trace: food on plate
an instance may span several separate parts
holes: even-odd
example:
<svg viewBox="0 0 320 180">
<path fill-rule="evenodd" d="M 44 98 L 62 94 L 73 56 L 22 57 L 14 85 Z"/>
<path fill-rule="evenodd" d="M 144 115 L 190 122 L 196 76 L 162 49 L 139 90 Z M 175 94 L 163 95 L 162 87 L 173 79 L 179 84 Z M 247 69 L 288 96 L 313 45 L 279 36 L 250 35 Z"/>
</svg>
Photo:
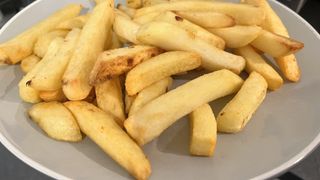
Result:
<svg viewBox="0 0 320 180">
<path fill-rule="evenodd" d="M 57 25 L 56 29 L 60 29 L 71 30 L 74 28 L 82 28 L 85 24 L 89 18 L 90 14 L 89 13 L 87 14 L 81 15 L 73 18 L 71 19 L 66 20 Z"/>
<path fill-rule="evenodd" d="M 217 138 L 217 125 L 215 117 L 211 108 L 209 104 L 204 104 L 197 108 L 189 114 L 190 124 L 190 153 L 191 155 L 202 156 L 212 156 L 214 152 L 216 144 Z"/>
<path fill-rule="evenodd" d="M 54 101 L 63 102 L 67 101 L 67 99 L 64 94 L 62 90 L 63 89 L 57 89 L 59 90 L 47 91 L 39 91 L 39 96 L 43 101 L 47 102 Z"/>
<path fill-rule="evenodd" d="M 123 122 L 125 119 L 124 105 L 122 95 L 122 89 L 119 78 L 117 77 L 110 80 L 105 81 L 96 85 L 95 87 L 95 91 L 97 103 L 97 106 L 104 111 L 113 116 L 116 121 L 121 127 L 123 126 Z"/>
<path fill-rule="evenodd" d="M 110 36 L 112 36 L 111 45 L 109 49 L 117 49 L 122 47 L 123 45 L 123 44 L 119 38 L 115 33 L 115 32 L 112 31 L 112 35 Z"/>
<path fill-rule="evenodd" d="M 142 0 L 143 7 L 150 6 L 157 4 L 163 3 L 167 3 L 170 1 L 168 0 Z"/>
<path fill-rule="evenodd" d="M 254 71 L 257 72 L 264 77 L 268 84 L 268 89 L 273 90 L 275 90 L 281 87 L 283 83 L 283 80 L 279 74 L 273 69 L 271 65 L 270 65 L 262 58 L 260 54 L 259 54 L 250 46 L 246 46 L 236 49 L 235 52 L 236 54 L 240 55 L 245 58 L 246 62 L 246 67 L 245 69 L 249 74 Z"/>
<path fill-rule="evenodd" d="M 69 100 L 81 100 L 86 98 L 91 91 L 92 87 L 89 83 L 89 75 L 95 63 L 97 58 L 104 48 L 105 42 L 108 32 L 112 26 L 114 17 L 113 10 L 110 5 L 114 1 L 106 1 L 97 5 L 93 10 L 87 22 L 83 28 L 77 44 L 76 43 L 75 49 L 64 74 L 62 82 L 63 84 L 63 91 L 66 96 Z"/>
<path fill-rule="evenodd" d="M 71 111 L 78 123 L 82 132 L 95 142 L 101 149 L 130 173 L 137 179 L 148 179 L 151 173 L 151 169 L 150 164 L 148 160 L 141 149 L 126 133 L 116 122 L 114 118 L 110 115 L 101 110 L 95 106 L 89 103 L 82 101 L 70 101 L 63 104 Z"/>
<path fill-rule="evenodd" d="M 140 145 L 144 145 L 160 135 L 162 132 L 179 119 L 193 111 L 196 108 L 204 104 L 224 96 L 237 92 L 244 81 L 239 76 L 228 70 L 221 70 L 203 75 L 180 86 L 160 96 L 147 104 L 127 119 L 124 123 L 125 128 L 132 138 Z"/>
<path fill-rule="evenodd" d="M 31 55 L 27 57 L 22 60 L 20 65 L 21 69 L 24 73 L 27 73 L 33 69 L 37 63 L 41 60 L 38 56 L 34 55 Z"/>
<path fill-rule="evenodd" d="M 15 64 L 19 62 L 30 55 L 32 55 L 33 51 L 34 45 L 39 37 L 44 34 L 52 30 L 61 22 L 67 19 L 73 18 L 79 14 L 83 6 L 76 4 L 71 4 L 53 14 L 46 19 L 37 24 L 10 40 L 1 44 L 0 45 L 0 64 L 6 63 L 7 64 Z"/>
<path fill-rule="evenodd" d="M 34 75 L 31 81 L 31 87 L 39 91 L 54 91 L 62 88 L 62 78 L 65 71 L 67 67 L 71 57 L 75 49 L 75 47 L 78 41 L 81 31 L 81 30 L 76 28 L 71 31 L 70 32 L 64 40 L 63 43 L 56 54 L 52 59 L 43 65 L 39 71 Z"/>
<path fill-rule="evenodd" d="M 150 12 L 152 13 L 148 13 L 144 15 L 138 17 L 134 17 L 133 20 L 135 22 L 139 24 L 145 24 L 151 22 L 158 16 L 162 13 L 160 12 Z"/>
<path fill-rule="evenodd" d="M 44 103 L 39 103 L 32 106 L 28 113 L 32 120 L 39 125 L 40 128 L 50 137 L 57 140 L 73 142 L 77 142 L 82 140 L 82 135 L 79 127 L 76 121 L 70 111 L 62 104 L 58 102 L 42 102 Z"/>
<path fill-rule="evenodd" d="M 262 28 L 258 26 L 243 26 L 237 25 L 232 27 L 222 28 L 208 29 L 209 31 L 218 36 L 222 38 L 225 42 L 227 47 L 230 48 L 237 48 L 245 46 L 252 42 L 254 40 L 260 35 Z"/>
<path fill-rule="evenodd" d="M 163 79 L 156 82 L 145 88 L 136 95 L 134 100 L 131 106 L 128 115 L 129 113 L 129 116 L 133 115 L 134 113 L 153 100 L 166 92 L 168 88 L 171 84 L 173 80 L 172 79 L 171 77 L 167 77 Z"/>
<path fill-rule="evenodd" d="M 256 111 L 265 98 L 267 90 L 267 83 L 265 79 L 260 74 L 256 72 L 252 72 L 249 76 L 244 82 L 240 90 L 230 102 L 228 102 L 226 106 L 222 109 L 218 115 L 217 120 L 217 126 L 219 132 L 230 133 L 236 133 L 242 130 L 250 120 L 255 111 Z"/>
<path fill-rule="evenodd" d="M 201 58 L 198 54 L 190 52 L 178 51 L 171 51 L 159 55 L 152 58 L 139 64 L 127 73 L 125 85 L 126 89 L 129 95 L 134 95 L 150 85 L 166 77 L 194 69 L 195 69 L 201 65 Z"/>
<path fill-rule="evenodd" d="M 193 33 L 176 25 L 164 22 L 160 22 L 156 21 L 158 22 L 153 22 L 142 25 L 137 34 L 137 39 L 143 43 L 155 46 L 162 48 L 166 50 L 180 50 L 194 52 L 199 54 L 202 58 L 202 65 L 205 69 L 213 71 L 213 70 L 228 69 L 238 74 L 244 69 L 245 65 L 245 60 L 240 56 L 234 55 L 230 53 L 224 51 L 218 48 L 198 37 Z"/>
<path fill-rule="evenodd" d="M 136 95 L 133 96 L 129 96 L 125 90 L 125 100 L 124 98 L 125 104 L 125 111 L 128 115 L 129 114 L 131 107 L 136 97 Z"/>
<path fill-rule="evenodd" d="M 123 12 L 125 13 L 132 18 L 134 17 L 136 10 L 136 9 L 125 6 L 121 4 L 118 4 L 117 6 L 117 10 L 118 9 Z"/>
<path fill-rule="evenodd" d="M 142 0 L 126 0 L 127 5 L 126 3 L 126 5 L 131 8 L 140 8 L 142 5 Z"/>
<path fill-rule="evenodd" d="M 96 84 L 112 78 L 113 77 L 118 76 L 128 71 L 138 64 L 148 59 L 161 53 L 163 51 L 157 47 L 136 45 L 133 46 L 116 49 L 106 51 L 100 54 L 97 61 L 94 66 L 93 70 L 91 71 L 90 78 L 90 84 Z"/>
<path fill-rule="evenodd" d="M 140 44 L 136 37 L 136 34 L 140 26 L 140 25 L 129 19 L 121 15 L 116 15 L 115 18 L 113 26 L 113 29 L 116 34 L 122 38 L 132 43 L 136 44 Z"/>
</svg>

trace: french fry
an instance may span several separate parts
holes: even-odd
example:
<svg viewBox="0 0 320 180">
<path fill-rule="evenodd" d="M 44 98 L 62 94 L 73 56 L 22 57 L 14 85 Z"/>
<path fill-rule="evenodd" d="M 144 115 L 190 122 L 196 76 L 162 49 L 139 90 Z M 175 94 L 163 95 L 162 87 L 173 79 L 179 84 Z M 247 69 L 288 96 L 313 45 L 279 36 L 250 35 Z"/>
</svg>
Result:
<svg viewBox="0 0 320 180">
<path fill-rule="evenodd" d="M 137 94 L 137 95 L 130 108 L 129 115 L 130 116 L 132 115 L 140 109 L 145 105 L 166 92 L 167 88 L 171 85 L 172 81 L 172 78 L 168 77 L 154 83 L 147 87 Z"/>
<path fill-rule="evenodd" d="M 37 63 L 41 60 L 38 56 L 34 55 L 31 55 L 26 58 L 22 60 L 20 65 L 21 69 L 24 73 L 27 73 L 33 69 Z"/>
<path fill-rule="evenodd" d="M 79 14 L 83 6 L 76 4 L 71 4 L 53 14 L 46 19 L 17 36 L 6 42 L 0 44 L 0 64 L 4 63 L 9 64 L 15 64 L 32 54 L 34 45 L 39 37 L 44 34 L 52 30 L 61 22 L 67 19 L 73 18 Z"/>
<path fill-rule="evenodd" d="M 266 17 L 264 22 L 262 25 L 263 28 L 272 32 L 289 38 L 289 34 L 287 29 L 283 23 L 280 18 L 271 7 L 267 1 L 265 0 L 242 0 L 243 2 L 261 7 L 266 13 Z M 288 55 L 283 57 L 275 58 L 277 64 L 284 75 L 288 80 L 295 82 L 299 81 L 301 74 L 300 69 L 298 63 L 294 54 L 293 54 Z"/>
<path fill-rule="evenodd" d="M 278 35 L 265 30 L 262 30 L 262 31 L 257 38 L 253 41 L 251 43 L 254 47 L 272 56 L 273 57 L 280 57 L 292 54 L 298 51 L 304 47 L 304 44 L 293 39 L 287 38 L 283 36 Z"/>
<path fill-rule="evenodd" d="M 39 95 L 42 100 L 46 102 L 54 101 L 63 102 L 67 101 L 67 99 L 64 94 L 62 90 L 63 89 L 57 89 L 59 90 L 49 91 L 39 91 Z"/>
<path fill-rule="evenodd" d="M 256 7 L 251 5 L 243 4 L 231 3 L 221 2 L 199 1 L 176 1 L 178 2 L 173 2 L 157 4 L 152 6 L 142 8 L 137 10 L 135 17 L 138 17 L 152 12 L 175 11 L 208 11 L 222 13 L 230 16 L 234 19 L 237 24 L 246 25 L 259 25 L 264 21 L 265 15 L 263 11 Z"/>
<path fill-rule="evenodd" d="M 107 1 L 105 0 L 94 0 L 96 4 L 97 5 L 101 3 Z"/>
<path fill-rule="evenodd" d="M 229 69 L 238 74 L 244 69 L 245 64 L 245 60 L 240 56 L 234 55 L 217 48 L 211 44 L 197 37 L 192 33 L 175 25 L 164 22 L 152 22 L 141 26 L 137 34 L 138 40 L 146 44 L 153 45 L 162 48 L 166 50 L 181 50 L 195 52 L 202 56 L 202 67 L 209 70 Z"/>
<path fill-rule="evenodd" d="M 81 31 L 80 29 L 75 28 L 68 34 L 55 57 L 53 57 L 51 61 L 47 63 L 36 73 L 32 79 L 31 87 L 37 90 L 42 91 L 54 91 L 62 88 L 62 77 L 67 67 L 71 57 L 75 49 L 74 49 L 78 41 Z"/>
<path fill-rule="evenodd" d="M 167 11 L 169 12 L 164 12 L 155 18 L 155 21 L 161 21 L 173 24 L 179 26 L 179 27 L 184 29 L 190 33 L 191 34 L 207 42 L 220 49 L 224 49 L 225 45 L 225 43 L 223 39 L 211 33 L 199 26 L 190 22 L 191 21 L 186 20 L 172 12 L 171 12 Z"/>
<path fill-rule="evenodd" d="M 78 16 L 71 19 L 66 20 L 57 25 L 56 29 L 72 30 L 74 28 L 81 28 L 79 29 L 83 28 L 83 27 L 88 20 L 90 15 L 89 13 L 87 14 Z"/>
<path fill-rule="evenodd" d="M 35 43 L 34 50 L 33 50 L 35 55 L 42 58 L 46 53 L 50 44 L 55 38 L 60 37 L 64 38 L 68 33 L 70 31 L 64 30 L 57 30 L 44 34 L 38 38 L 37 42 Z"/>
<path fill-rule="evenodd" d="M 113 116 L 119 126 L 123 127 L 123 121 L 125 120 L 125 116 L 124 107 L 122 96 L 122 91 L 119 79 L 118 77 L 112 79 L 96 85 L 95 88 L 97 103 L 98 107 L 109 114 Z"/>
<path fill-rule="evenodd" d="M 154 57 L 138 65 L 130 71 L 129 71 L 127 75 L 125 84 L 127 93 L 132 96 L 136 94 L 145 88 L 158 81 L 166 77 L 197 68 L 201 65 L 201 58 L 198 54 L 190 52 L 178 51 L 170 51 L 172 52 L 167 52 Z"/>
<path fill-rule="evenodd" d="M 216 144 L 217 138 L 217 125 L 215 117 L 211 108 L 209 104 L 205 104 L 197 108 L 192 112 L 189 114 L 190 124 L 190 154 L 198 156 L 212 156 L 214 152 Z"/>
<path fill-rule="evenodd" d="M 118 9 L 126 14 L 132 18 L 133 18 L 136 11 L 136 9 L 125 6 L 121 4 L 118 4 L 117 7 Z"/>
<path fill-rule="evenodd" d="M 140 24 L 145 24 L 151 22 L 158 16 L 162 13 L 160 12 L 152 12 L 141 16 L 135 17 L 133 19 L 134 22 Z"/>
<path fill-rule="evenodd" d="M 83 28 L 74 52 L 70 60 L 67 68 L 63 76 L 63 91 L 67 98 L 71 100 L 81 100 L 87 97 L 93 87 L 89 83 L 89 75 L 94 65 L 99 54 L 103 51 L 107 35 L 112 26 L 114 17 L 113 10 L 110 6 L 113 1 L 107 1 L 106 1 L 97 5 L 93 10 L 87 22 Z"/>
<path fill-rule="evenodd" d="M 236 133 L 240 131 L 244 128 L 251 118 L 254 113 L 258 108 L 263 101 L 266 95 L 267 89 L 267 83 L 263 77 L 258 73 L 252 72 L 243 84 L 241 88 L 234 98 L 222 109 L 217 118 L 217 123 L 218 131 L 226 133 Z"/>
<path fill-rule="evenodd" d="M 135 44 L 140 44 L 140 43 L 136 38 L 136 34 L 140 26 L 136 23 L 132 21 L 132 20 L 120 15 L 116 15 L 115 18 L 114 22 L 113 27 L 114 32 L 119 36 L 124 39 Z"/>
<path fill-rule="evenodd" d="M 121 166 L 125 169 L 137 179 L 145 180 L 149 177 L 151 173 L 151 169 L 150 164 L 148 160 L 141 149 L 122 129 L 115 121 L 113 117 L 104 112 L 95 106 L 89 103 L 82 101 L 70 101 L 65 103 L 65 106 L 72 112 L 78 123 L 82 132 L 86 134 L 90 138 L 107 154 Z"/>
<path fill-rule="evenodd" d="M 125 110 L 126 114 L 129 114 L 131 107 L 136 97 L 136 95 L 132 96 L 129 96 L 125 90 Z"/>
<path fill-rule="evenodd" d="M 112 38 L 111 45 L 109 49 L 117 49 L 122 47 L 123 45 L 123 44 L 119 39 L 117 35 L 116 36 L 115 32 L 112 31 Z"/>
<path fill-rule="evenodd" d="M 18 84 L 19 88 L 19 94 L 22 100 L 26 102 L 33 103 L 37 103 L 41 101 L 41 99 L 39 96 L 39 92 L 33 88 L 31 86 L 32 79 L 45 65 L 47 63 L 53 59 L 57 54 L 60 48 L 63 43 L 63 38 L 58 37 L 51 43 L 46 54 L 43 59 L 39 62 L 37 64 L 33 69 L 26 74 Z"/>
<path fill-rule="evenodd" d="M 175 11 L 176 14 L 204 28 L 221 28 L 230 27 L 235 25 L 235 20 L 231 16 L 221 13 L 214 12 L 208 11 Z"/>
<path fill-rule="evenodd" d="M 222 38 L 226 42 L 226 46 L 230 48 L 237 48 L 242 47 L 247 45 L 257 38 L 260 34 L 262 30 L 262 28 L 258 26 L 240 26 L 238 25 L 236 26 L 224 28 L 211 29 L 207 29 L 214 34 Z"/>
<path fill-rule="evenodd" d="M 233 93 L 240 89 L 243 82 L 243 80 L 237 75 L 228 70 L 222 70 L 207 74 L 206 74 L 188 82 L 151 101 L 127 119 L 124 124 L 125 127 L 130 136 L 135 139 L 138 144 L 142 145 L 147 143 L 157 137 L 167 128 L 182 117 L 188 114 L 198 107 L 213 100 Z"/>
<path fill-rule="evenodd" d="M 42 102 L 44 103 L 39 103 L 32 106 L 28 113 L 32 120 L 38 124 L 43 131 L 47 133 L 48 136 L 52 138 L 57 140 L 73 142 L 77 142 L 82 140 L 82 135 L 79 127 L 76 121 L 70 111 L 62 104 L 58 102 Z"/>
<path fill-rule="evenodd" d="M 236 54 L 240 55 L 246 59 L 246 67 L 245 69 L 249 74 L 254 71 L 258 73 L 264 77 L 268 84 L 268 88 L 271 90 L 275 90 L 281 87 L 283 83 L 283 80 L 279 74 L 257 53 L 255 51 L 251 46 L 246 46 L 235 50 Z"/>
<path fill-rule="evenodd" d="M 127 6 L 131 8 L 138 8 L 142 7 L 142 0 L 126 0 Z"/>
<path fill-rule="evenodd" d="M 118 9 L 114 9 L 115 16 L 121 16 L 127 19 L 133 19 L 131 17 L 122 11 Z"/>
<path fill-rule="evenodd" d="M 90 84 L 93 85 L 104 81 L 127 72 L 135 66 L 143 61 L 148 59 L 161 53 L 163 51 L 160 49 L 155 47 L 147 46 L 136 45 L 136 46 L 115 49 L 103 52 L 99 57 L 91 72 L 90 77 Z"/>
</svg>

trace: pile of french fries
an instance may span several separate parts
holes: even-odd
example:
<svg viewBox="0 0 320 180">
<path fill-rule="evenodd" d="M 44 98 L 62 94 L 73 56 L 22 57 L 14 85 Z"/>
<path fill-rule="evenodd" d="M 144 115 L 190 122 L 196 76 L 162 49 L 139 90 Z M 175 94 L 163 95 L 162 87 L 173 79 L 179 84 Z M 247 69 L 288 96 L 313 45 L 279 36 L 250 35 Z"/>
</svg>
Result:
<svg viewBox="0 0 320 180">
<path fill-rule="evenodd" d="M 190 154 L 200 156 L 213 156 L 217 138 L 217 132 L 226 133 L 238 133 L 244 128 L 265 98 L 268 90 L 278 90 L 283 84 L 283 78 L 296 83 L 300 78 L 300 70 L 294 54 L 305 46 L 301 42 L 291 39 L 286 28 L 266 0 L 243 0 L 239 3 L 205 1 L 155 0 L 128 0 L 127 6 L 119 4 L 115 9 L 113 0 L 96 0 L 96 5 L 91 12 L 80 14 L 82 5 L 73 4 L 65 7 L 41 22 L 14 38 L 0 45 L 0 62 L 4 64 L 20 64 L 22 70 L 25 74 L 18 85 L 21 99 L 26 102 L 34 104 L 29 111 L 29 115 L 49 137 L 60 141 L 79 142 L 84 138 L 82 133 L 88 136 L 106 153 L 137 179 L 148 179 L 151 173 L 150 163 L 140 147 L 156 138 L 165 130 L 184 116 L 189 115 L 190 121 Z M 199 71 L 200 68 L 205 70 L 202 75 L 172 90 L 168 91 L 175 77 L 190 71 Z M 231 94 L 236 94 L 216 117 L 208 103 Z M 267 62 L 263 54 L 273 57 L 282 75 Z M 244 80 L 238 75 L 244 71 L 250 75 Z"/>
</svg>

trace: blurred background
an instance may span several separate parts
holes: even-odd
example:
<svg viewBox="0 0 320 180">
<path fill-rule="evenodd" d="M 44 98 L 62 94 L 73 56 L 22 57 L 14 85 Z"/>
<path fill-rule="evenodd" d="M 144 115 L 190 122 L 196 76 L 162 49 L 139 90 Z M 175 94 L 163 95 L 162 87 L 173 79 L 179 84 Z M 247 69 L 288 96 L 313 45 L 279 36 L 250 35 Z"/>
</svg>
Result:
<svg viewBox="0 0 320 180">
<path fill-rule="evenodd" d="M 0 143 L 0 179 L 11 180 L 21 179 L 26 180 L 46 180 L 52 179 L 45 175 L 30 167 L 17 158 L 13 155 Z M 286 172 L 278 177 L 273 179 L 288 180 L 320 180 L 320 148 L 318 148 L 306 158 L 294 167 L 290 169 Z M 277 0 L 279 1 L 298 13 L 312 25 L 320 33 L 320 0 Z M 18 12 L 29 4 L 35 0 L 0 0 L 0 28 L 12 17 Z"/>
</svg>

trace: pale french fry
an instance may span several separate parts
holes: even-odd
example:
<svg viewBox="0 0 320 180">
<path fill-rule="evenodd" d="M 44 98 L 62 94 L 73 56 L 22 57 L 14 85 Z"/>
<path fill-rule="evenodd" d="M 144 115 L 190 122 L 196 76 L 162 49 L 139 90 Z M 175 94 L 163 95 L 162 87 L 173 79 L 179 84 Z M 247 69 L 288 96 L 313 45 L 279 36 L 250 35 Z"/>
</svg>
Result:
<svg viewBox="0 0 320 180">
<path fill-rule="evenodd" d="M 237 48 L 242 47 L 247 45 L 257 38 L 260 34 L 262 30 L 262 28 L 258 26 L 242 26 L 238 25 L 236 26 L 224 28 L 212 29 L 208 29 L 209 31 L 218 36 L 222 38 L 226 42 L 226 46 L 230 48 Z"/>
<path fill-rule="evenodd" d="M 142 0 L 143 7 L 151 6 L 157 4 L 163 3 L 167 3 L 170 1 L 168 0 Z"/>
<path fill-rule="evenodd" d="M 119 39 L 117 35 L 116 36 L 115 32 L 112 31 L 112 38 L 111 45 L 109 49 L 115 49 L 120 48 L 124 45 L 123 44 Z"/>
<path fill-rule="evenodd" d="M 142 7 L 142 0 L 126 0 L 127 6 L 131 8 L 138 8 Z"/>
<path fill-rule="evenodd" d="M 152 12 L 141 16 L 135 17 L 134 17 L 133 21 L 139 24 L 145 24 L 153 21 L 155 18 L 161 14 L 161 12 Z"/>
<path fill-rule="evenodd" d="M 234 98 L 222 109 L 217 118 L 217 126 L 219 132 L 230 133 L 235 133 L 240 131 L 244 128 L 251 118 L 254 113 L 258 108 L 263 101 L 266 95 L 267 89 L 267 83 L 263 77 L 258 73 L 252 72 L 247 79 L 243 84 L 241 88 Z"/>
<path fill-rule="evenodd" d="M 65 103 L 65 106 L 72 112 L 78 123 L 82 132 L 86 134 L 90 138 L 107 154 L 121 166 L 125 169 L 137 179 L 145 180 L 149 177 L 151 173 L 151 169 L 150 164 L 148 160 L 141 149 L 122 129 L 115 121 L 113 117 L 104 112 L 95 106 L 89 103 L 82 101 L 70 101 Z"/>
<path fill-rule="evenodd" d="M 83 28 L 83 27 L 89 18 L 90 14 L 89 13 L 87 14 L 78 16 L 74 18 L 66 20 L 67 21 L 64 21 L 57 25 L 56 29 L 60 29 L 71 30 L 74 28 L 81 28 L 79 29 Z"/>
<path fill-rule="evenodd" d="M 19 94 L 22 100 L 26 102 L 33 103 L 37 103 L 41 101 L 41 99 L 39 96 L 39 92 L 33 88 L 31 86 L 32 78 L 42 69 L 44 65 L 53 59 L 57 54 L 60 48 L 63 43 L 63 38 L 58 37 L 51 43 L 46 54 L 43 59 L 39 62 L 37 64 L 33 69 L 26 74 L 18 84 L 19 88 Z"/>
<path fill-rule="evenodd" d="M 46 102 L 54 101 L 63 102 L 67 101 L 67 99 L 64 94 L 62 90 L 63 89 L 57 89 L 59 90 L 49 91 L 39 91 L 39 95 L 42 100 Z"/>
<path fill-rule="evenodd" d="M 249 74 L 254 71 L 257 72 L 264 77 L 268 84 L 268 88 L 271 90 L 275 90 L 281 87 L 283 83 L 283 80 L 279 74 L 257 53 L 255 51 L 251 46 L 246 46 L 235 50 L 236 54 L 240 55 L 246 59 L 246 67 L 245 69 Z"/>
<path fill-rule="evenodd" d="M 192 33 L 175 25 L 164 22 L 152 22 L 141 26 L 137 34 L 138 40 L 146 44 L 153 45 L 162 48 L 166 50 L 181 50 L 195 52 L 202 56 L 202 67 L 203 67 L 209 70 L 229 69 L 238 74 L 244 69 L 245 64 L 245 60 L 241 56 L 237 56 L 219 49 L 205 41 L 197 37 Z"/>
<path fill-rule="evenodd" d="M 99 57 L 91 72 L 90 77 L 90 84 L 93 85 L 104 81 L 127 72 L 135 66 L 143 61 L 148 59 L 161 53 L 163 51 L 158 48 L 150 46 L 145 46 L 138 45 L 134 46 L 128 47 L 123 48 L 115 49 L 103 52 Z"/>
<path fill-rule="evenodd" d="M 150 102 L 127 119 L 124 124 L 125 127 L 130 136 L 135 139 L 138 144 L 142 145 L 147 143 L 157 137 L 167 128 L 182 117 L 188 114 L 198 107 L 204 104 L 224 96 L 237 92 L 240 88 L 243 82 L 243 80 L 237 75 L 227 70 L 222 70 L 207 74 L 206 74 L 188 82 L 174 89 Z"/>
<path fill-rule="evenodd" d="M 55 57 L 53 57 L 51 61 L 45 64 L 35 75 L 32 79 L 31 87 L 39 91 L 54 91 L 62 88 L 62 77 L 67 67 L 71 57 L 75 49 L 74 49 L 78 41 L 81 31 L 80 29 L 75 28 L 68 34 Z"/>
<path fill-rule="evenodd" d="M 115 16 L 121 16 L 127 19 L 133 19 L 131 17 L 122 11 L 118 9 L 114 9 Z"/>
<path fill-rule="evenodd" d="M 191 21 L 186 20 L 172 12 L 167 11 L 169 12 L 164 12 L 162 13 L 153 20 L 157 21 L 161 21 L 173 24 L 179 26 L 179 27 L 184 29 L 193 35 L 220 49 L 224 49 L 225 47 L 225 43 L 223 39 L 211 33 L 199 26 L 190 22 Z"/>
<path fill-rule="evenodd" d="M 21 69 L 24 73 L 27 73 L 33 69 L 37 63 L 41 60 L 38 56 L 34 55 L 31 55 L 26 58 L 22 60 L 20 65 Z"/>
<path fill-rule="evenodd" d="M 298 41 L 282 36 L 275 34 L 265 30 L 262 30 L 258 37 L 253 41 L 251 43 L 254 47 L 272 56 L 273 57 L 280 57 L 292 54 L 298 51 L 304 47 L 304 44 Z"/>
<path fill-rule="evenodd" d="M 95 88 L 97 103 L 98 107 L 101 109 L 114 117 L 119 126 L 123 127 L 123 121 L 125 120 L 125 116 L 124 107 L 122 96 L 122 91 L 119 79 L 118 77 L 112 79 L 96 85 Z"/>
<path fill-rule="evenodd" d="M 197 68 L 201 65 L 201 58 L 198 54 L 190 52 L 180 51 L 170 51 L 172 52 L 167 52 L 154 57 L 138 65 L 130 71 L 129 71 L 127 75 L 125 84 L 127 93 L 132 96 L 139 92 L 143 89 L 160 80 L 166 77 Z"/>
<path fill-rule="evenodd" d="M 126 14 L 132 18 L 134 17 L 136 10 L 136 9 L 128 7 L 129 6 L 125 6 L 121 4 L 118 4 L 117 7 L 118 9 Z"/>
<path fill-rule="evenodd" d="M 34 50 L 33 50 L 35 55 L 42 58 L 46 53 L 50 44 L 55 38 L 60 37 L 64 38 L 68 33 L 70 31 L 64 30 L 57 30 L 44 34 L 38 38 L 38 39 L 34 46 Z"/>
<path fill-rule="evenodd" d="M 215 117 L 211 108 L 209 104 L 205 104 L 199 107 L 189 114 L 190 124 L 190 154 L 198 156 L 212 156 L 214 152 L 216 144 L 217 138 L 217 125 Z"/>
<path fill-rule="evenodd" d="M 52 30 L 61 22 L 67 19 L 71 19 L 79 14 L 83 6 L 77 4 L 73 4 L 69 5 L 50 16 L 46 19 L 17 36 L 6 42 L 0 44 L 0 64 L 4 63 L 9 64 L 15 64 L 32 54 L 34 45 L 39 37 L 44 34 Z"/>
<path fill-rule="evenodd" d="M 136 95 L 134 96 L 129 96 L 125 90 L 125 110 L 126 114 L 129 114 L 130 110 L 131 107 L 136 97 Z"/>
<path fill-rule="evenodd" d="M 130 108 L 129 115 L 130 116 L 140 109 L 145 105 L 161 95 L 165 93 L 168 87 L 169 86 L 170 86 L 172 82 L 172 78 L 168 77 L 152 84 L 144 89 L 138 93 Z"/>
<path fill-rule="evenodd" d="M 99 54 L 103 51 L 107 35 L 112 26 L 114 17 L 113 10 L 110 6 L 113 1 L 106 1 L 97 5 L 93 10 L 87 22 L 83 28 L 74 52 L 70 60 L 67 68 L 63 76 L 63 89 L 64 93 L 68 99 L 73 100 L 81 100 L 87 97 L 93 87 L 89 83 L 89 75 L 94 65 Z"/>
<path fill-rule="evenodd" d="M 179 2 L 174 2 L 157 4 L 152 6 L 142 8 L 137 10 L 135 17 L 141 16 L 152 12 L 175 11 L 206 11 L 217 12 L 231 16 L 237 24 L 246 25 L 259 25 L 264 21 L 265 15 L 263 11 L 256 7 L 251 5 L 243 4 L 232 3 L 222 2 L 197 1 L 177 1 Z"/>
<path fill-rule="evenodd" d="M 48 136 L 52 138 L 57 140 L 73 142 L 77 142 L 82 140 L 82 135 L 79 127 L 75 119 L 69 110 L 62 104 L 58 102 L 48 102 L 44 103 L 39 103 L 32 106 L 28 113 L 32 120 L 39 125 L 42 130 L 47 133 Z"/>
<path fill-rule="evenodd" d="M 271 32 L 287 37 L 289 37 L 289 34 L 286 27 L 285 26 L 278 15 L 274 11 L 266 0 L 241 0 L 246 3 L 255 5 L 260 7 L 265 11 L 266 15 L 265 21 L 262 25 L 263 28 L 268 30 Z M 293 54 L 282 57 L 276 58 L 275 59 L 277 64 L 284 75 L 288 80 L 295 82 L 299 81 L 301 74 L 300 69 L 298 63 L 294 54 Z"/>
<path fill-rule="evenodd" d="M 230 27 L 235 25 L 235 20 L 231 16 L 221 13 L 214 12 L 208 11 L 175 11 L 176 14 L 200 26 L 206 28 L 221 28 Z"/>
<path fill-rule="evenodd" d="M 114 22 L 113 27 L 114 32 L 119 36 L 124 39 L 135 44 L 140 44 L 140 43 L 136 38 L 136 34 L 140 26 L 136 23 L 132 21 L 132 20 L 120 15 L 116 15 L 115 18 Z"/>
</svg>

